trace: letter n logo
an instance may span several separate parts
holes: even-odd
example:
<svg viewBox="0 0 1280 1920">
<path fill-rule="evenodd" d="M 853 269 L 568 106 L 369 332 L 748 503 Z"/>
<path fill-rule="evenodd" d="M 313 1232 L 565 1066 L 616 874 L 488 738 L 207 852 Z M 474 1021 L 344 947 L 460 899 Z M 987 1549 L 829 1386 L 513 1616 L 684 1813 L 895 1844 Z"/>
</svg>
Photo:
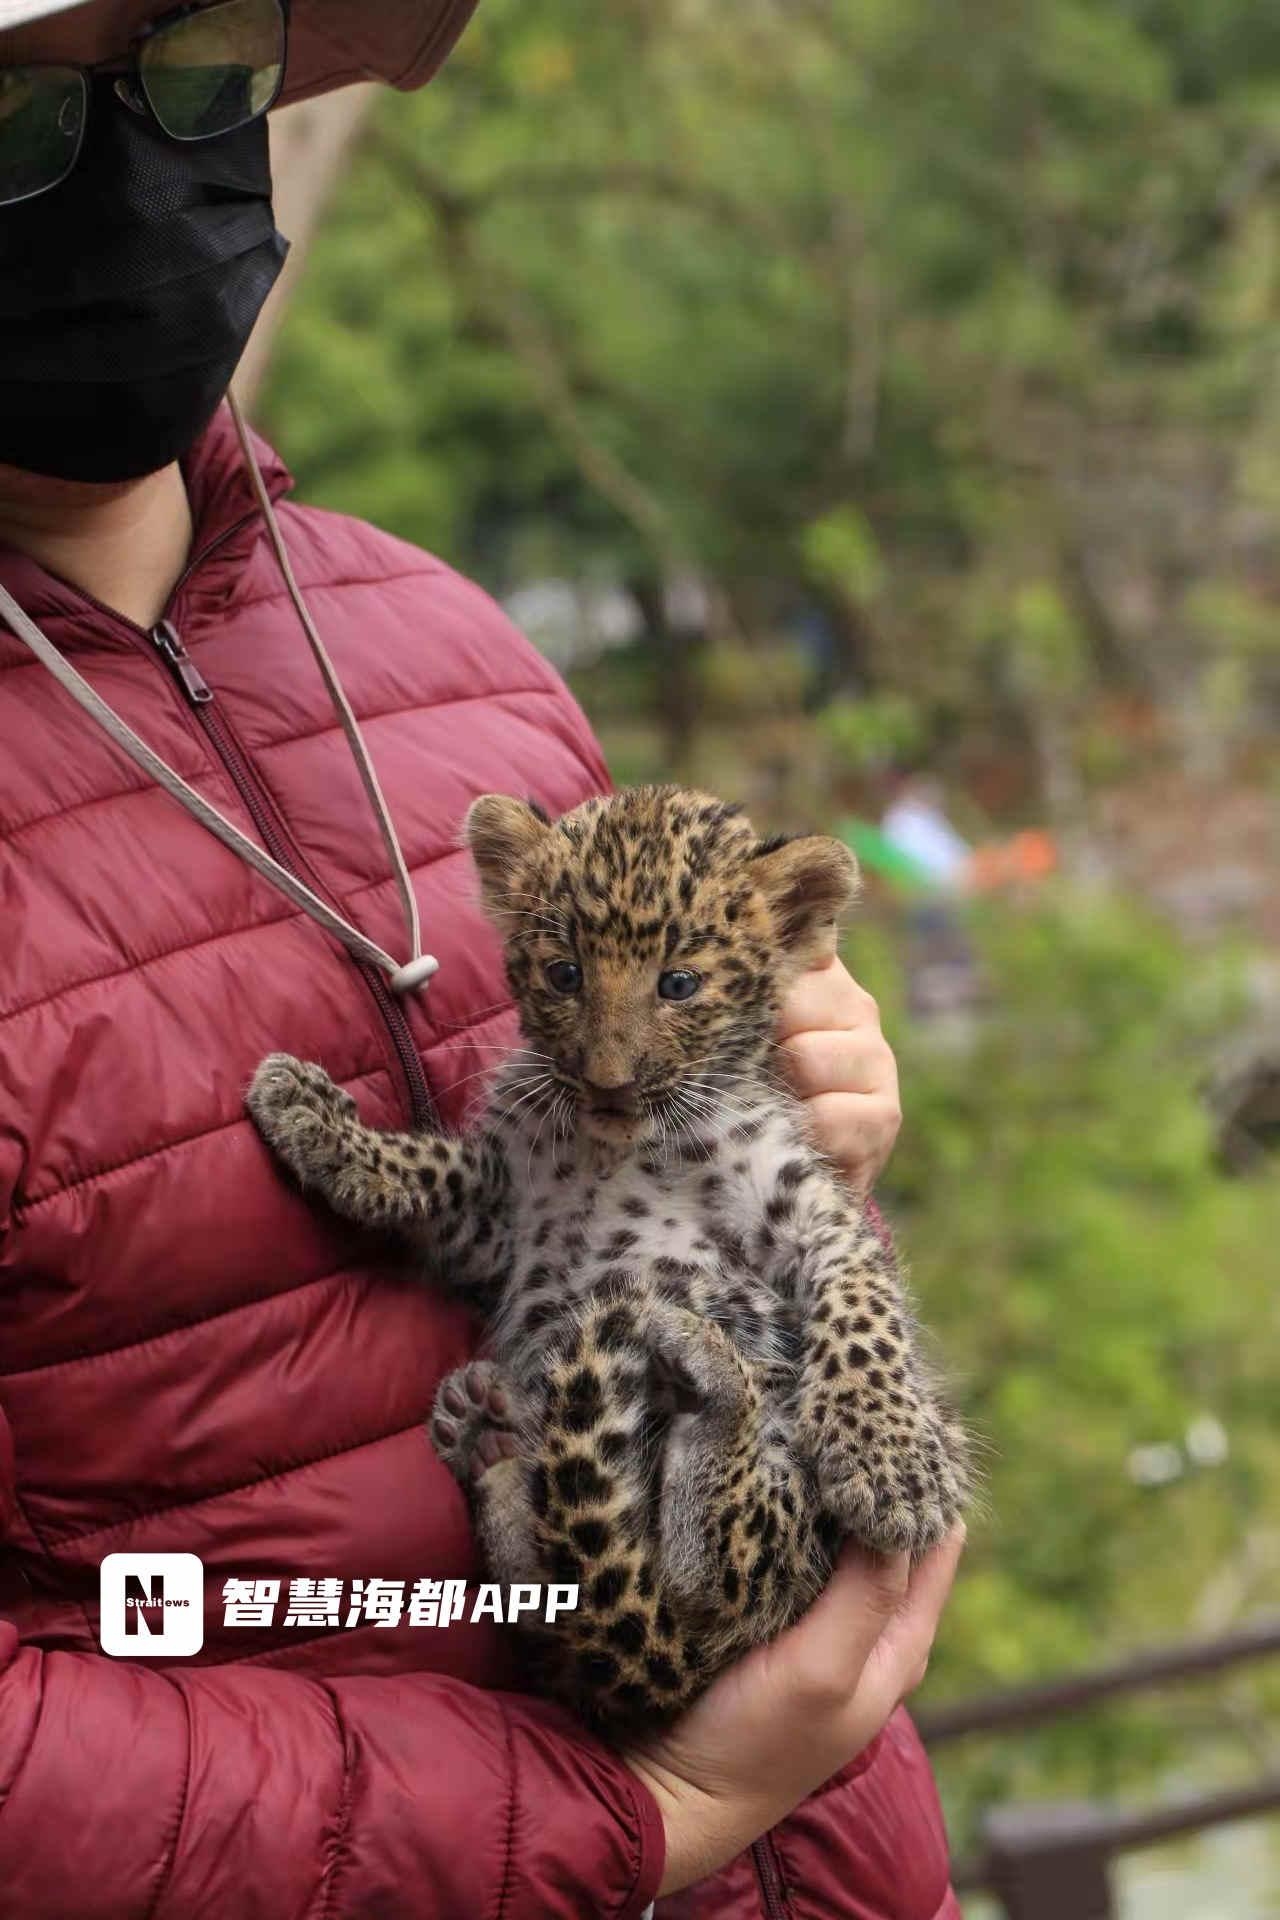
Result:
<svg viewBox="0 0 1280 1920">
<path fill-rule="evenodd" d="M 143 1636 L 163 1635 L 165 1626 L 164 1608 L 165 1594 L 164 1574 L 156 1574 L 151 1578 L 149 1590 L 138 1575 L 128 1574 L 124 1578 L 125 1636 Z"/>
</svg>

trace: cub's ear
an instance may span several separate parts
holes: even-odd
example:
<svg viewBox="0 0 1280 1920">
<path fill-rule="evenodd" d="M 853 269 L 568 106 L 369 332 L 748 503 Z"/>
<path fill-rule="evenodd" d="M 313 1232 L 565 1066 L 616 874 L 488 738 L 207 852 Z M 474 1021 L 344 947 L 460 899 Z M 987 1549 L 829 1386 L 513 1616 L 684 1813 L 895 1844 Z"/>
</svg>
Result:
<svg viewBox="0 0 1280 1920">
<path fill-rule="evenodd" d="M 751 855 L 754 881 L 770 909 L 778 942 L 800 971 L 834 954 L 837 923 L 858 896 L 860 871 L 852 851 L 829 836 L 813 835 L 793 838 L 781 837 L 761 842 Z"/>
<path fill-rule="evenodd" d="M 536 804 L 492 793 L 476 799 L 467 812 L 463 835 L 479 874 L 483 902 L 490 916 L 501 926 L 505 920 L 528 907 L 528 901 L 520 896 L 518 878 L 522 863 L 552 829 L 548 816 Z"/>
</svg>

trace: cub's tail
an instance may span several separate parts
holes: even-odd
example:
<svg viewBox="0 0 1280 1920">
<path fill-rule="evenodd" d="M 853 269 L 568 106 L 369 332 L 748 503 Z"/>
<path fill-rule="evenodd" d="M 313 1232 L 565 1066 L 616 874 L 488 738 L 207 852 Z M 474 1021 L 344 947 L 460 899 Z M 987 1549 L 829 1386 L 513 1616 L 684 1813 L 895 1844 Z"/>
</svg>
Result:
<svg viewBox="0 0 1280 1920">
<path fill-rule="evenodd" d="M 759 1390 L 746 1362 L 719 1327 L 639 1287 L 590 1302 L 550 1360 L 541 1455 L 532 1471 L 531 1492 L 539 1560 L 553 1578 L 579 1583 L 579 1609 L 560 1615 L 543 1648 L 548 1683 L 590 1720 L 609 1724 L 669 1717 L 690 1701 L 731 1655 L 776 1630 L 795 1609 L 794 1585 L 774 1576 L 790 1564 L 783 1536 L 806 1524 L 806 1504 L 790 1470 L 768 1445 Z"/>
</svg>

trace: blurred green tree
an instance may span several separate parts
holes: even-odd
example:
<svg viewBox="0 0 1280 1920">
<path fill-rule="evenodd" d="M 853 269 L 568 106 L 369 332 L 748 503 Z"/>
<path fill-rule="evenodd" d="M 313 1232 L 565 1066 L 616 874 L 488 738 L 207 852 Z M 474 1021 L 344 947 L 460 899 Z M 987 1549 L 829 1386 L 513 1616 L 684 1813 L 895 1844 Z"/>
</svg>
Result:
<svg viewBox="0 0 1280 1920">
<path fill-rule="evenodd" d="M 1280 1433 L 1273 1413 L 1280 1352 L 1274 1273 L 1280 1199 L 1273 1177 L 1234 1182 L 1218 1174 L 1198 1077 L 1239 1007 L 1240 971 L 1232 957 L 1192 960 L 1173 935 L 1130 906 L 1094 904 L 1064 892 L 1027 911 L 988 905 L 972 920 L 991 1006 L 970 1047 L 952 1052 L 902 1019 L 903 976 L 885 928 L 854 931 L 848 959 L 878 995 L 909 1093 L 906 1126 L 881 1188 L 924 1310 L 985 1456 L 986 1492 L 930 1685 L 966 1693 L 1097 1664 L 1152 1643 L 1219 1631 L 1280 1598 Z M 1108 1796 L 1151 1769 L 1250 1770 L 1272 1754 L 1280 1676 L 1261 1669 L 1211 1701 L 1177 1696 L 1063 1722 L 1042 1734 L 946 1750 L 943 1774 L 962 1833 L 978 1806 L 1030 1792 Z M 1147 1477 L 1142 1448 L 1160 1449 L 1169 1477 Z"/>
<path fill-rule="evenodd" d="M 691 571 L 712 584 L 716 624 L 742 645 L 768 637 L 799 604 L 824 607 L 844 690 L 891 689 L 917 700 L 932 733 L 979 700 L 1031 743 L 1050 807 L 1070 806 L 1078 728 L 1027 663 L 1045 644 L 1044 608 L 1071 634 L 1073 687 L 1135 687 L 1178 722 L 1189 759 L 1234 738 L 1280 697 L 1276 571 L 1262 516 L 1276 499 L 1280 30 L 1262 9 L 1223 0 L 1212 11 L 1151 0 L 967 0 L 941 11 L 922 0 L 673 0 L 487 0 L 446 77 L 420 97 L 386 99 L 315 251 L 273 368 L 266 408 L 308 490 L 443 551 L 500 588 L 552 571 L 628 582 L 648 611 L 678 732 L 694 723 L 685 645 L 654 612 L 672 578 Z"/>
</svg>

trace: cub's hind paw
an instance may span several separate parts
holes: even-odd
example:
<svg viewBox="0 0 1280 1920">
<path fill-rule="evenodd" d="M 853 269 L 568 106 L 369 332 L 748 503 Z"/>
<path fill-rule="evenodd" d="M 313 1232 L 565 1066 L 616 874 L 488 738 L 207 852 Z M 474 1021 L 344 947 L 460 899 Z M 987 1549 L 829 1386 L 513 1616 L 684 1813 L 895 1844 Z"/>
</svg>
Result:
<svg viewBox="0 0 1280 1920">
<path fill-rule="evenodd" d="M 302 1062 L 289 1055 L 276 1052 L 262 1061 L 255 1074 L 246 1099 L 247 1108 L 265 1141 L 304 1180 L 315 1175 L 329 1160 L 324 1141 L 357 1120 L 355 1101 L 316 1064 Z"/>
<path fill-rule="evenodd" d="M 843 1530 L 869 1547 L 884 1553 L 907 1552 L 918 1558 L 944 1538 L 961 1516 L 967 1491 L 967 1471 L 962 1461 L 951 1461 L 940 1433 L 929 1431 L 919 1440 L 862 1447 L 848 1439 L 827 1446 L 819 1463 L 819 1483 L 823 1509 L 837 1519 Z"/>
<path fill-rule="evenodd" d="M 501 1459 L 516 1457 L 520 1448 L 511 1426 L 512 1412 L 510 1396 L 495 1362 L 480 1360 L 458 1369 L 440 1385 L 429 1425 L 430 1438 L 438 1454 L 463 1486 L 477 1482 Z"/>
</svg>

